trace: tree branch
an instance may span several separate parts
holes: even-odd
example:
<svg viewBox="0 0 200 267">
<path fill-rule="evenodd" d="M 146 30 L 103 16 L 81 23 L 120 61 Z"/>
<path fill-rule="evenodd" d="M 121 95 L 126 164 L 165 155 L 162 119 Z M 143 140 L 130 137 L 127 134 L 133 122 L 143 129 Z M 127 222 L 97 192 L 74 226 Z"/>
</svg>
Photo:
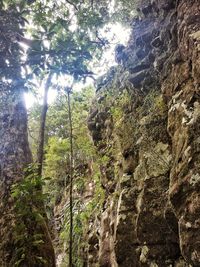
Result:
<svg viewBox="0 0 200 267">
<path fill-rule="evenodd" d="M 67 3 L 71 5 L 78 11 L 78 9 L 76 5 L 70 1 L 68 0 L 66 0 Z"/>
</svg>

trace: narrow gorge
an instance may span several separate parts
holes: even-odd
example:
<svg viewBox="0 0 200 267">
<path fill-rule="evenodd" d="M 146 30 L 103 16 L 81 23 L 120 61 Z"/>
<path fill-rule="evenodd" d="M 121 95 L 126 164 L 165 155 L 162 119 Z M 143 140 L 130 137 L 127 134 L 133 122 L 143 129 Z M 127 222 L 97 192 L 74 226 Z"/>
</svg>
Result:
<svg viewBox="0 0 200 267">
<path fill-rule="evenodd" d="M 131 37 L 126 47 L 121 46 L 116 49 L 116 59 L 119 65 L 111 69 L 108 74 L 99 81 L 97 88 L 96 99 L 91 109 L 88 121 L 88 126 L 93 138 L 94 143 L 101 158 L 106 156 L 106 160 L 101 167 L 101 182 L 105 192 L 105 199 L 102 209 L 89 229 L 88 240 L 89 244 L 88 253 L 88 266 L 115 267 L 137 267 L 141 266 L 160 267 L 179 267 L 200 266 L 200 159 L 199 155 L 200 139 L 200 102 L 200 5 L 199 1 L 144 0 L 138 6 L 138 17 L 133 21 Z"/>
<path fill-rule="evenodd" d="M 0 0 L 0 267 L 200 267 L 200 0 L 72 0 Z M 129 40 L 123 43 L 122 39 Z"/>
</svg>

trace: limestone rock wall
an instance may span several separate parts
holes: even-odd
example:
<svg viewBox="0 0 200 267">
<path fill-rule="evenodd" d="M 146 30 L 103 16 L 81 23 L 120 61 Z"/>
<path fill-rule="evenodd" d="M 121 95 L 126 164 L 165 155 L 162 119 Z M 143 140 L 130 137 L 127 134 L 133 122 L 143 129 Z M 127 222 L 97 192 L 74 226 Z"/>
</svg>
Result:
<svg viewBox="0 0 200 267">
<path fill-rule="evenodd" d="M 98 86 L 96 100 L 91 111 L 88 121 L 88 126 L 100 156 L 106 159 L 100 166 L 102 187 L 105 191 L 106 197 L 102 211 L 89 235 L 89 259 L 88 266 L 113 267 L 117 266 L 124 267 L 168 267 L 172 266 L 179 267 L 200 266 L 200 161 L 200 136 L 200 110 L 199 94 L 200 84 L 200 0 L 181 0 L 177 1 L 169 0 L 143 0 L 138 7 L 139 17 L 133 21 L 131 37 L 127 47 L 120 50 L 121 54 L 116 56 L 120 66 L 111 69 L 107 76 L 102 79 Z"/>
</svg>

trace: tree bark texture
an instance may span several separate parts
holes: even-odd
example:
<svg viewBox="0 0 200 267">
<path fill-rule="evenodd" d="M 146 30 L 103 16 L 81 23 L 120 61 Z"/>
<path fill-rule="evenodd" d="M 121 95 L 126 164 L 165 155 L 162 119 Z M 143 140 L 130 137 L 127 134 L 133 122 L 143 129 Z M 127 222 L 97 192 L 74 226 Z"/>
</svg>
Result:
<svg viewBox="0 0 200 267">
<path fill-rule="evenodd" d="M 37 160 L 38 166 L 38 175 L 41 176 L 42 174 L 43 160 L 44 154 L 45 128 L 46 118 L 48 107 L 48 93 L 51 81 L 52 74 L 50 73 L 49 73 L 45 86 L 44 90 L 44 94 L 42 110 L 41 115 L 40 126 L 38 142 Z"/>
<path fill-rule="evenodd" d="M 74 159 L 73 146 L 73 131 L 72 118 L 71 105 L 71 101 L 70 94 L 72 93 L 70 89 L 68 88 L 67 92 L 68 102 L 68 109 L 69 123 L 70 141 L 70 193 L 70 231 L 69 250 L 69 267 L 73 267 L 73 163 Z"/>
<path fill-rule="evenodd" d="M 13 42 L 12 36 L 16 31 L 20 32 L 19 25 L 20 21 L 20 17 L 13 14 L 11 10 L 6 11 L 0 11 L 0 267 L 13 267 L 13 255 L 18 248 L 16 246 L 16 236 L 14 236 L 14 229 L 16 224 L 20 224 L 21 222 L 15 220 L 16 216 L 14 208 L 14 202 L 11 195 L 11 189 L 13 184 L 23 179 L 23 170 L 28 164 L 32 162 L 32 157 L 28 142 L 27 125 L 27 114 L 24 99 L 24 83 L 21 77 L 20 56 L 19 48 L 17 44 Z M 53 249 L 47 226 L 45 224 L 41 225 L 37 222 L 33 222 L 37 229 L 39 234 L 42 234 L 44 243 L 40 247 L 39 255 L 48 263 L 40 266 L 55 266 L 54 252 Z M 19 266 L 30 266 L 30 264 L 22 263 L 24 264 Z M 29 251 L 33 255 L 36 251 Z"/>
</svg>

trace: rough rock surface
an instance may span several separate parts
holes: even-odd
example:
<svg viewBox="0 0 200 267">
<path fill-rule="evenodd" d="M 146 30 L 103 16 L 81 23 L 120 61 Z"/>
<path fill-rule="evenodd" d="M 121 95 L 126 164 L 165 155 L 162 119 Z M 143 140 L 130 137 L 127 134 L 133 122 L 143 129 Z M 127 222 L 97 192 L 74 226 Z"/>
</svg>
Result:
<svg viewBox="0 0 200 267">
<path fill-rule="evenodd" d="M 106 156 L 107 160 L 100 166 L 102 186 L 105 190 L 106 196 L 102 212 L 91 233 L 89 241 L 90 245 L 88 266 L 113 267 L 117 266 L 124 267 L 168 267 L 172 266 L 179 267 L 200 266 L 200 152 L 200 97 L 199 93 L 200 85 L 200 4 L 199 0 L 181 0 L 177 1 L 169 0 L 143 0 L 138 9 L 139 17 L 133 21 L 131 37 L 127 47 L 120 50 L 123 55 L 116 55 L 121 66 L 111 69 L 109 74 L 99 84 L 95 103 L 88 120 L 88 126 L 100 156 Z M 92 248 L 99 247 L 98 251 Z"/>
</svg>

